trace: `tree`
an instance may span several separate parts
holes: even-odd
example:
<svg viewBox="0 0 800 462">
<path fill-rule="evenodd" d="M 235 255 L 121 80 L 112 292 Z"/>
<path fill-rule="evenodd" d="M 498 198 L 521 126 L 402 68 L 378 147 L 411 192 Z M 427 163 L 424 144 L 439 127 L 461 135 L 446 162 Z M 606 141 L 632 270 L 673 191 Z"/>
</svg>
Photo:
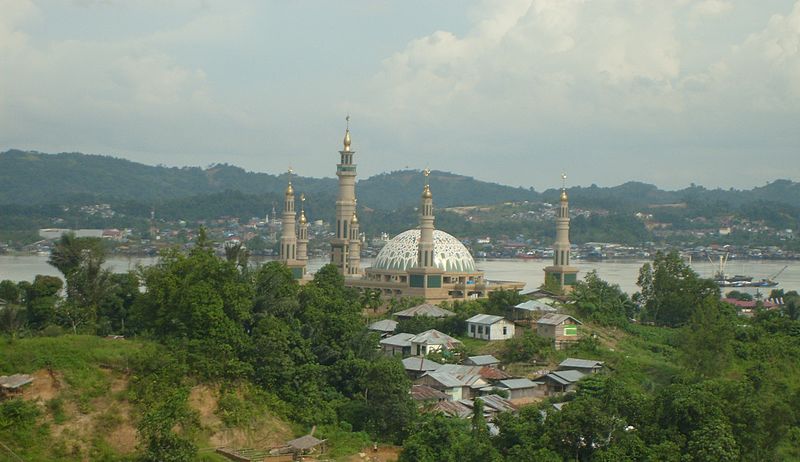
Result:
<svg viewBox="0 0 800 462">
<path fill-rule="evenodd" d="M 68 233 L 63 235 L 55 245 L 48 260 L 50 264 L 62 272 L 65 278 L 67 289 L 67 302 L 64 306 L 64 313 L 63 318 L 67 320 L 75 332 L 77 323 L 90 323 L 95 320 L 97 309 L 112 289 L 111 271 L 103 267 L 106 255 L 105 245 L 100 238 L 77 238 L 74 233 Z"/>
<path fill-rule="evenodd" d="M 4 300 L 10 304 L 16 304 L 20 303 L 20 290 L 16 283 L 10 280 L 4 280 L 0 282 L 0 299 Z"/>
<path fill-rule="evenodd" d="M 679 340 L 684 363 L 688 369 L 702 377 L 714 377 L 723 372 L 731 358 L 734 335 L 736 314 L 730 306 L 722 303 L 717 299 L 710 297 L 701 302 L 694 311 L 683 329 Z"/>
<path fill-rule="evenodd" d="M 412 428 L 416 417 L 416 407 L 408 392 L 411 385 L 401 362 L 393 358 L 382 358 L 371 363 L 364 379 L 365 390 L 364 391 L 368 425 L 371 434 L 386 438 L 400 444 Z"/>
<path fill-rule="evenodd" d="M 683 326 L 689 319 L 695 308 L 704 300 L 710 297 L 719 298 L 719 289 L 713 281 L 706 279 L 702 279 L 687 265 L 680 258 L 677 252 L 663 253 L 658 251 L 652 264 L 646 263 L 641 269 L 637 284 L 642 290 L 634 296 L 634 300 L 644 307 L 642 318 L 660 324 L 673 327 Z"/>
<path fill-rule="evenodd" d="M 4 332 L 10 335 L 11 340 L 13 341 L 25 323 L 24 311 L 19 307 L 15 305 L 9 305 L 3 308 L 0 308 L 0 331 Z"/>
<path fill-rule="evenodd" d="M 58 298 L 58 294 L 63 286 L 62 280 L 53 276 L 36 275 L 32 284 L 26 287 L 25 297 L 27 321 L 30 328 L 38 330 L 43 328 L 55 322 L 55 309 Z"/>
<path fill-rule="evenodd" d="M 578 281 L 569 296 L 581 316 L 589 318 L 596 322 L 607 325 L 625 326 L 635 316 L 635 305 L 617 284 L 610 284 L 600 278 L 595 269 L 586 274 L 584 281 Z"/>
<path fill-rule="evenodd" d="M 198 245 L 185 256 L 174 250 L 164 253 L 159 263 L 143 270 L 142 275 L 146 292 L 137 297 L 132 318 L 138 328 L 150 331 L 159 339 L 165 342 L 180 344 L 187 351 L 189 360 L 201 375 L 208 377 L 238 377 L 249 373 L 250 368 L 242 359 L 250 349 L 246 327 L 252 321 L 253 286 L 239 271 L 235 264 L 216 257 L 210 247 Z"/>
</svg>

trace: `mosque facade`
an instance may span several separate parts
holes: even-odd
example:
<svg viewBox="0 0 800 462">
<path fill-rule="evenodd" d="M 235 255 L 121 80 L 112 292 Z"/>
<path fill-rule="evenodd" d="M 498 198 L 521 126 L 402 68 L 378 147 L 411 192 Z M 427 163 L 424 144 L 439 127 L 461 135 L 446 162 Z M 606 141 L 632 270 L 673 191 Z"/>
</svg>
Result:
<svg viewBox="0 0 800 462">
<path fill-rule="evenodd" d="M 486 279 L 484 273 L 478 270 L 472 255 L 462 242 L 446 232 L 436 229 L 432 190 L 428 182 L 429 170 L 425 171 L 425 184 L 421 194 L 419 227 L 398 234 L 381 249 L 371 267 L 361 269 L 361 244 L 355 187 L 356 171 L 348 121 L 337 171 L 339 184 L 336 205 L 335 231 L 331 243 L 330 261 L 345 278 L 345 285 L 362 290 L 378 290 L 384 298 L 420 297 L 429 303 L 487 297 L 493 290 L 521 290 L 525 284 L 517 281 L 493 281 Z M 307 280 L 307 250 L 308 238 L 307 221 L 301 205 L 300 220 L 296 220 L 294 191 L 290 181 L 285 196 L 280 258 L 292 271 L 294 277 L 302 281 Z M 555 281 L 566 289 L 574 285 L 577 270 L 569 265 L 569 221 L 566 189 L 562 187 L 561 204 L 557 220 L 557 237 L 554 245 L 555 263 L 545 269 L 546 281 Z"/>
</svg>

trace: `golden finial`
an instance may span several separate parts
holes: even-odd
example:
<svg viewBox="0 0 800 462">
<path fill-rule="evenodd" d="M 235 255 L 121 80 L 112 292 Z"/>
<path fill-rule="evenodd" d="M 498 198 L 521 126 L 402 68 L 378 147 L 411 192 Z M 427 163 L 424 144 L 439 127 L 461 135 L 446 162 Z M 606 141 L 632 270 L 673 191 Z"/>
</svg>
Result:
<svg viewBox="0 0 800 462">
<path fill-rule="evenodd" d="M 562 181 L 562 185 L 561 198 L 560 196 L 561 201 L 566 201 L 569 199 L 568 198 L 566 190 L 566 181 L 567 177 L 566 173 L 562 173 L 561 175 Z"/>
<path fill-rule="evenodd" d="M 349 123 L 350 117 L 349 113 L 346 117 L 346 132 L 343 143 L 344 145 L 344 149 L 345 153 L 350 151 L 351 143 L 351 138 L 349 130 Z"/>
<path fill-rule="evenodd" d="M 287 174 L 289 179 L 288 184 L 287 190 L 286 191 L 286 195 L 292 195 L 295 193 L 294 192 L 291 179 L 292 179 L 292 174 L 294 173 L 291 167 L 288 168 Z"/>
<path fill-rule="evenodd" d="M 423 198 L 427 199 L 432 198 L 432 194 L 428 182 L 428 178 L 431 172 L 429 168 L 425 168 L 427 169 L 423 170 L 423 174 L 425 177 L 425 184 L 423 194 Z"/>
</svg>

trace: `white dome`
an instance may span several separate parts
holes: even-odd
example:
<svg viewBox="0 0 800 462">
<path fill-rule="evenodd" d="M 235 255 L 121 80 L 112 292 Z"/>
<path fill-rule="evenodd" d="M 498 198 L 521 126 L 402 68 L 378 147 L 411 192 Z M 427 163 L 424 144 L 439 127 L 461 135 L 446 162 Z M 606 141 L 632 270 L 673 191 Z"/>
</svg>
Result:
<svg viewBox="0 0 800 462">
<path fill-rule="evenodd" d="M 381 250 L 377 256 L 372 268 L 382 270 L 405 271 L 417 266 L 417 257 L 420 229 L 413 229 L 404 232 L 391 239 Z M 438 230 L 434 230 L 434 266 L 448 272 L 461 272 L 470 273 L 476 271 L 475 262 L 466 247 L 458 240 L 445 232 Z"/>
</svg>

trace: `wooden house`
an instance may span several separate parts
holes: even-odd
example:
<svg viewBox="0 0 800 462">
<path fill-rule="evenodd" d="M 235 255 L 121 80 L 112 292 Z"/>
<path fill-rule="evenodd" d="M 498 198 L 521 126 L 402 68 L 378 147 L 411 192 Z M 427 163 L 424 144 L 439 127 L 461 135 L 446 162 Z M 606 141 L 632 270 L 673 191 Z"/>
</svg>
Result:
<svg viewBox="0 0 800 462">
<path fill-rule="evenodd" d="M 559 350 L 571 343 L 578 341 L 579 337 L 578 332 L 578 326 L 582 324 L 580 321 L 569 315 L 551 313 L 543 316 L 537 320 L 536 330 L 537 335 L 551 339 L 553 341 L 555 349 Z"/>
</svg>

